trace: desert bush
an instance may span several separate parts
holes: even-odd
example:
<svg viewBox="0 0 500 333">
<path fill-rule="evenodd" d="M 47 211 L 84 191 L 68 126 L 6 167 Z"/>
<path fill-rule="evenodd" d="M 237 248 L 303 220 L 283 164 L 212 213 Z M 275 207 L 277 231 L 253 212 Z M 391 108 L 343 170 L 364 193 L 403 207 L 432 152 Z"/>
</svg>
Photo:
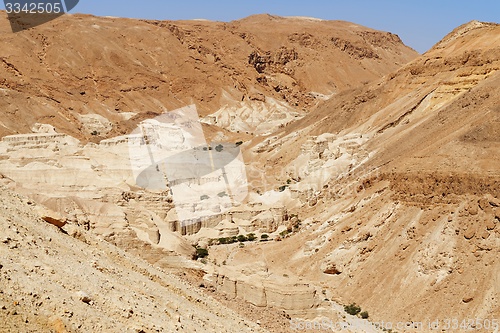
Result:
<svg viewBox="0 0 500 333">
<path fill-rule="evenodd" d="M 209 255 L 208 250 L 203 248 L 197 247 L 196 246 L 196 251 L 194 255 L 193 253 L 193 260 L 196 260 L 200 258 L 204 258 L 208 256 Z"/>
<path fill-rule="evenodd" d="M 244 242 L 248 241 L 247 237 L 243 235 L 238 235 L 237 240 L 240 242 Z"/>
<path fill-rule="evenodd" d="M 261 240 L 268 240 L 269 236 L 268 234 L 262 234 L 261 236 Z"/>
<path fill-rule="evenodd" d="M 254 241 L 256 238 L 255 234 L 251 233 L 246 236 L 246 237 L 248 241 Z"/>
<path fill-rule="evenodd" d="M 354 303 L 351 304 L 346 306 L 344 306 L 344 310 L 349 314 L 352 315 L 356 315 L 361 312 L 361 308 Z"/>
<path fill-rule="evenodd" d="M 370 316 L 369 315 L 367 311 L 362 311 L 364 312 L 360 312 L 360 314 L 361 318 L 366 319 Z"/>
</svg>

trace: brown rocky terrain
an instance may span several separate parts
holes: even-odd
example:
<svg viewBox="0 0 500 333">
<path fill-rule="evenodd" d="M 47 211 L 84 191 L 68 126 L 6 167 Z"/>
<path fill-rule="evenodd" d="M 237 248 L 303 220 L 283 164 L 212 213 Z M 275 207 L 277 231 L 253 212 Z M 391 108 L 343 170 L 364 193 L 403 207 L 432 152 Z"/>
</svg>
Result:
<svg viewBox="0 0 500 333">
<path fill-rule="evenodd" d="M 369 323 L 414 323 L 392 331 L 405 332 L 425 331 L 417 326 L 438 319 L 443 330 L 447 319 L 465 320 L 477 332 L 493 332 L 468 319 L 499 320 L 500 183 L 499 112 L 500 25 L 474 22 L 459 27 L 419 58 L 391 33 L 382 33 L 350 23 L 260 15 L 229 23 L 201 21 L 169 22 L 127 20 L 75 15 L 14 35 L 0 25 L 4 69 L 0 125 L 4 127 L 0 148 L 1 197 L 2 201 L 0 259 L 2 317 L 9 325 L 6 330 L 49 331 L 191 331 L 205 324 L 208 331 L 291 331 L 296 323 L 329 320 L 348 324 L 351 332 L 379 332 L 388 327 Z M 131 172 L 129 151 L 130 133 L 140 121 L 193 102 L 199 109 L 207 139 L 241 140 L 250 192 L 243 203 L 186 225 L 176 216 L 171 192 L 139 189 Z M 369 315 L 368 320 L 346 314 L 342 306 L 357 302 Z M 208 249 L 208 257 L 192 261 L 193 245 Z M 253 234 L 256 240 L 231 242 L 235 237 Z M 187 139 L 173 130 L 168 134 L 173 142 Z M 25 56 L 30 44 L 40 49 L 37 55 Z M 198 180 L 212 184 L 207 174 Z M 206 209 L 193 203 L 193 212 Z M 101 321 L 96 312 L 107 314 Z"/>
<path fill-rule="evenodd" d="M 500 152 L 498 146 L 500 58 L 500 25 L 472 22 L 456 29 L 425 54 L 397 71 L 370 85 L 339 94 L 302 119 L 254 145 L 247 159 L 253 161 L 265 161 L 265 166 L 254 164 L 270 177 L 253 180 L 260 191 L 286 184 L 292 196 L 302 198 L 295 208 L 288 209 L 303 219 L 304 230 L 278 243 L 259 245 L 257 250 L 232 256 L 231 266 L 256 260 L 270 262 L 269 273 L 295 275 L 316 283 L 331 292 L 333 298 L 344 304 L 356 302 L 369 311 L 375 321 L 425 322 L 429 318 L 461 318 L 498 318 L 500 314 L 499 262 Z M 279 175 L 270 170 L 283 170 Z M 290 259 L 283 262 L 283 253 Z"/>
<path fill-rule="evenodd" d="M 404 45 L 396 35 L 377 31 L 347 22 L 284 18 L 267 15 L 259 15 L 228 23 L 203 21 L 144 21 L 76 15 L 68 15 L 38 28 L 12 34 L 5 13 L 0 13 L 0 33 L 1 107 L 4 112 L 0 129 L 0 135 L 27 133 L 35 122 L 52 124 L 59 132 L 69 134 L 79 139 L 95 141 L 130 132 L 140 120 L 195 103 L 201 116 L 215 114 L 211 122 L 219 121 L 225 128 L 247 132 L 257 131 L 253 123 L 276 122 L 260 131 L 268 131 L 301 115 L 326 97 L 346 88 L 376 79 L 392 71 L 417 56 L 416 52 Z M 236 113 L 237 121 L 226 120 L 228 112 Z"/>
</svg>

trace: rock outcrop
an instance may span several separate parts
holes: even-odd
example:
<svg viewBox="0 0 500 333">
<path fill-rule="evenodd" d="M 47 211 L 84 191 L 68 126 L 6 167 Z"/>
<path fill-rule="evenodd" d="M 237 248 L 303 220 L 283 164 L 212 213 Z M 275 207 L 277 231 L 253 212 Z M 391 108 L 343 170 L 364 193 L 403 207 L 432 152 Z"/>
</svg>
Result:
<svg viewBox="0 0 500 333">
<path fill-rule="evenodd" d="M 1 187 L 0 194 L 0 275 L 3 290 L 0 294 L 0 310 L 1 330 L 6 332 L 49 331 L 65 332 L 90 331 L 122 332 L 173 331 L 196 332 L 202 326 L 205 332 L 226 332 L 243 331 L 268 332 L 255 323 L 249 321 L 215 300 L 204 295 L 178 278 L 150 265 L 146 262 L 82 230 L 85 241 L 81 241 L 63 233 L 53 226 L 49 226 L 37 216 L 37 212 L 28 204 L 30 200 Z"/>
</svg>

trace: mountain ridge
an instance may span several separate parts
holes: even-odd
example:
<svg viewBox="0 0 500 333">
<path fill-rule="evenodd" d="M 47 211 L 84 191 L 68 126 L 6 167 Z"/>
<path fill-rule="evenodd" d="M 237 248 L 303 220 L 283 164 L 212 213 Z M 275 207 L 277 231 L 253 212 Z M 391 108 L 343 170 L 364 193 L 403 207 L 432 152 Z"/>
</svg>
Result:
<svg viewBox="0 0 500 333">
<path fill-rule="evenodd" d="M 5 115 L 0 128 L 0 135 L 28 133 L 33 123 L 49 123 L 61 131 L 82 140 L 94 142 L 131 131 L 139 121 L 148 116 L 147 111 L 157 114 L 196 103 L 201 118 L 227 107 L 240 118 L 241 133 L 258 131 L 244 115 L 247 109 L 268 109 L 276 115 L 275 127 L 292 120 L 291 113 L 303 114 L 326 96 L 344 88 L 380 77 L 416 56 L 415 52 L 396 40 L 387 49 L 372 45 L 370 38 L 384 34 L 359 26 L 351 28 L 359 32 L 370 32 L 367 41 L 358 35 L 337 27 L 338 23 L 300 21 L 283 19 L 278 22 L 265 20 L 257 24 L 260 17 L 227 23 L 204 21 L 161 21 L 106 18 L 78 14 L 68 15 L 36 28 L 14 34 L 10 32 L 5 13 L 0 21 L 0 40 L 5 46 L 0 53 L 0 69 L 4 74 L 0 82 L 5 112 L 34 122 L 20 123 Z M 333 35 L 342 39 L 336 47 L 330 40 Z M 90 121 L 81 117 L 96 114 L 99 119 Z M 277 109 L 273 106 L 274 100 L 283 105 Z M 23 105 L 16 110 L 12 105 Z M 330 66 L 331 62 L 340 66 Z"/>
</svg>

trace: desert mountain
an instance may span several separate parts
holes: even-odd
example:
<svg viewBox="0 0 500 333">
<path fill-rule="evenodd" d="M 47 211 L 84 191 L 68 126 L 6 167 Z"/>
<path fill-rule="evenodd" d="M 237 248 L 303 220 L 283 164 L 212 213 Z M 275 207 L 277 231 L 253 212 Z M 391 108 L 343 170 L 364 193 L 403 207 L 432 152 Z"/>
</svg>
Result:
<svg viewBox="0 0 500 333">
<path fill-rule="evenodd" d="M 309 226 L 303 231 L 280 242 L 243 254 L 230 264 L 247 263 L 252 260 L 271 262 L 275 275 L 295 273 L 332 291 L 332 297 L 345 304 L 358 303 L 378 320 L 424 322 L 428 318 L 465 318 L 469 317 L 496 318 L 500 315 L 500 291 L 498 282 L 500 241 L 500 152 L 499 148 L 500 110 L 498 103 L 500 92 L 500 25 L 473 21 L 456 29 L 425 54 L 395 72 L 372 84 L 338 94 L 302 119 L 267 137 L 255 141 L 246 159 L 254 162 L 253 168 L 268 176 L 266 181 L 256 176 L 253 181 L 260 193 L 277 187 L 300 199 L 295 209 L 288 205 Z"/>
<path fill-rule="evenodd" d="M 196 104 L 201 116 L 213 115 L 205 121 L 235 131 L 256 133 L 267 132 L 302 115 L 321 100 L 344 89 L 379 78 L 415 58 L 417 53 L 403 44 L 396 35 L 367 28 L 347 22 L 318 20 L 303 18 L 284 18 L 267 15 L 259 15 L 228 23 L 204 21 L 145 21 L 77 15 L 68 15 L 40 27 L 14 34 L 10 31 L 6 15 L 2 13 L 0 24 L 1 107 L 4 111 L 1 119 L 0 134 L 28 133 L 35 122 L 52 124 L 59 132 L 69 134 L 79 139 L 96 140 L 130 132 L 139 121 L 187 105 Z"/>
<path fill-rule="evenodd" d="M 303 119 L 266 138 L 254 140 L 275 146 L 279 136 L 288 139 L 279 141 L 280 149 L 272 149 L 265 159 L 285 166 L 298 155 L 301 145 L 314 136 L 330 133 L 350 135 L 361 134 L 360 141 L 366 142 L 367 151 L 377 152 L 364 167 L 383 172 L 392 170 L 401 172 L 425 170 L 429 172 L 466 172 L 480 174 L 498 174 L 497 163 L 490 163 L 496 155 L 495 142 L 498 132 L 498 105 L 495 97 L 499 66 L 498 62 L 499 48 L 498 25 L 476 22 L 472 22 L 455 30 L 425 54 L 395 72 L 368 86 L 342 92 L 324 103 Z"/>
<path fill-rule="evenodd" d="M 290 331 L 289 320 L 330 320 L 349 324 L 352 332 L 379 332 L 389 327 L 366 326 L 370 321 L 346 314 L 341 306 L 357 302 L 374 322 L 413 322 L 397 332 L 423 331 L 417 325 L 431 318 L 496 319 L 500 314 L 499 266 L 500 232 L 499 110 L 500 26 L 476 21 L 457 28 L 420 58 L 393 34 L 382 33 L 350 23 L 260 15 L 229 23 L 198 21 L 173 22 L 143 21 L 73 15 L 13 36 L 5 23 L 1 35 L 4 68 L 1 124 L 4 128 L 0 149 L 1 196 L 5 212 L 0 220 L 7 236 L 1 245 L 0 271 L 8 282 L 5 303 L 18 302 L 28 315 L 41 306 L 25 301 L 32 290 L 24 275 L 50 282 L 61 293 L 60 300 L 76 307 L 72 317 L 51 302 L 38 310 L 44 325 L 64 324 L 68 332 L 80 323 L 87 329 L 124 325 L 123 316 L 153 316 L 166 322 L 149 323 L 145 331 L 167 327 L 192 332 L 193 325 L 206 321 L 209 330 L 218 331 L 210 309 L 219 307 L 244 330 L 260 329 L 247 321 L 260 319 L 260 328 L 278 332 Z M 130 169 L 129 142 L 140 138 L 128 134 L 140 121 L 191 102 L 197 105 L 208 134 L 240 142 L 250 187 L 244 203 L 185 225 L 175 214 L 173 192 L 138 188 Z M 179 286 L 176 301 L 188 311 L 180 326 L 174 310 L 164 309 L 177 325 L 159 314 L 162 308 L 146 310 L 152 296 L 162 304 L 174 285 Z M 60 263 L 82 261 L 81 252 L 92 258 L 91 268 L 79 263 L 86 275 L 82 278 Z M 218 183 L 210 175 L 188 180 L 188 186 Z M 83 322 L 83 315 L 95 318 L 92 311 L 105 311 L 110 320 Z M 208 210 L 203 194 L 188 207 L 194 211 Z M 208 251 L 208 257 L 192 261 L 193 245 Z M 102 285 L 104 296 L 90 290 L 85 278 Z M 93 303 L 89 309 L 79 298 L 78 290 L 88 293 Z M 159 292 L 144 294 L 132 288 L 140 283 Z M 105 279 L 126 295 L 118 302 Z M 196 321 L 191 314 L 192 301 L 202 307 Z M 45 271 L 73 277 L 70 285 Z M 187 139 L 172 129 L 172 142 Z M 181 286 L 172 272 L 193 283 Z M 122 302 L 138 298 L 133 310 Z M 51 319 L 49 308 L 63 311 Z M 52 291 L 47 289 L 35 291 L 38 296 Z M 36 255 L 41 263 L 29 261 Z"/>
</svg>

